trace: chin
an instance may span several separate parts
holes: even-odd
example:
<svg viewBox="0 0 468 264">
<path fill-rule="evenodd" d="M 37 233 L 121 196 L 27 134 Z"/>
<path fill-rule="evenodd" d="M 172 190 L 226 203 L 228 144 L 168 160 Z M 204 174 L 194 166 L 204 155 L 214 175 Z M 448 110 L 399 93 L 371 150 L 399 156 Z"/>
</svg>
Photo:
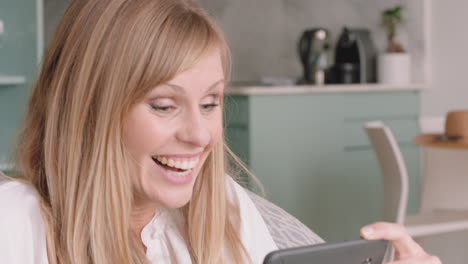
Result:
<svg viewBox="0 0 468 264">
<path fill-rule="evenodd" d="M 168 197 L 164 197 L 160 202 L 161 205 L 167 208 L 175 209 L 180 208 L 188 204 L 192 197 L 193 192 L 191 190 L 189 193 L 185 193 L 181 194 L 171 195 Z"/>
<path fill-rule="evenodd" d="M 191 183 L 184 186 L 172 186 L 155 184 L 152 189 L 146 189 L 147 196 L 151 201 L 160 206 L 167 208 L 175 209 L 180 208 L 184 206 L 192 199 L 194 183 Z"/>
</svg>

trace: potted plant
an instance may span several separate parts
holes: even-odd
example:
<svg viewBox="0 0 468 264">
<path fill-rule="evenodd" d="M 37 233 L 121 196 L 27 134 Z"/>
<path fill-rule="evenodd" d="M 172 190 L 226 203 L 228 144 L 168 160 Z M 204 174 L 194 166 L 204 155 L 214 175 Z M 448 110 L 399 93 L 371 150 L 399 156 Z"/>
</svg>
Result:
<svg viewBox="0 0 468 264">
<path fill-rule="evenodd" d="M 378 56 L 378 81 L 382 83 L 401 84 L 408 84 L 410 81 L 410 57 L 401 44 L 396 41 L 397 30 L 399 25 L 403 23 L 402 11 L 403 11 L 402 6 L 397 6 L 383 10 L 381 16 L 381 26 L 386 30 L 387 40 L 387 47 L 386 52 Z"/>
</svg>

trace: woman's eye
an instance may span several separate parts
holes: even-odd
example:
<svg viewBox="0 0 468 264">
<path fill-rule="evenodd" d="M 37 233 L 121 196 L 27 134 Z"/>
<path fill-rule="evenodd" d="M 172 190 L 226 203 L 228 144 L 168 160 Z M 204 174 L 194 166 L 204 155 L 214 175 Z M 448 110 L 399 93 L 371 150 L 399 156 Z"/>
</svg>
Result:
<svg viewBox="0 0 468 264">
<path fill-rule="evenodd" d="M 151 105 L 151 106 L 155 111 L 166 114 L 172 112 L 174 109 L 175 111 L 175 106 L 169 105 Z"/>
<path fill-rule="evenodd" d="M 203 111 L 206 112 L 210 112 L 214 110 L 215 108 L 219 106 L 219 104 L 215 103 L 211 103 L 209 104 L 202 104 L 201 106 Z"/>
</svg>

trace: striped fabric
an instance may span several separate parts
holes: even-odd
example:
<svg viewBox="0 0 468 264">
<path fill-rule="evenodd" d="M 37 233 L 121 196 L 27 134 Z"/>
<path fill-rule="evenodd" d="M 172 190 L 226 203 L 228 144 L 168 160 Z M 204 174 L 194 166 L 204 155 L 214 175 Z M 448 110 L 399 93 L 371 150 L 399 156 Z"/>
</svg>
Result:
<svg viewBox="0 0 468 264">
<path fill-rule="evenodd" d="M 297 219 L 279 207 L 252 192 L 248 191 L 247 192 L 259 211 L 267 225 L 268 229 L 279 249 L 295 247 L 316 244 L 325 242 L 320 237 L 313 232 L 306 226 Z"/>
</svg>

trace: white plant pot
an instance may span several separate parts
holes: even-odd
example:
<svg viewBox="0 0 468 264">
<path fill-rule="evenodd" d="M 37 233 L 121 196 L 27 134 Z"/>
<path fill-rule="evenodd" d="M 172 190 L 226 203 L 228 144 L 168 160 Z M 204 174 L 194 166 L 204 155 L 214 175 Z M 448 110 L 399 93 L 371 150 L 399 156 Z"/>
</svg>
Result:
<svg viewBox="0 0 468 264">
<path fill-rule="evenodd" d="M 409 84 L 411 81 L 410 73 L 411 71 L 411 59 L 409 54 L 405 53 L 383 53 L 378 56 L 377 75 L 379 83 L 390 84 Z"/>
</svg>

